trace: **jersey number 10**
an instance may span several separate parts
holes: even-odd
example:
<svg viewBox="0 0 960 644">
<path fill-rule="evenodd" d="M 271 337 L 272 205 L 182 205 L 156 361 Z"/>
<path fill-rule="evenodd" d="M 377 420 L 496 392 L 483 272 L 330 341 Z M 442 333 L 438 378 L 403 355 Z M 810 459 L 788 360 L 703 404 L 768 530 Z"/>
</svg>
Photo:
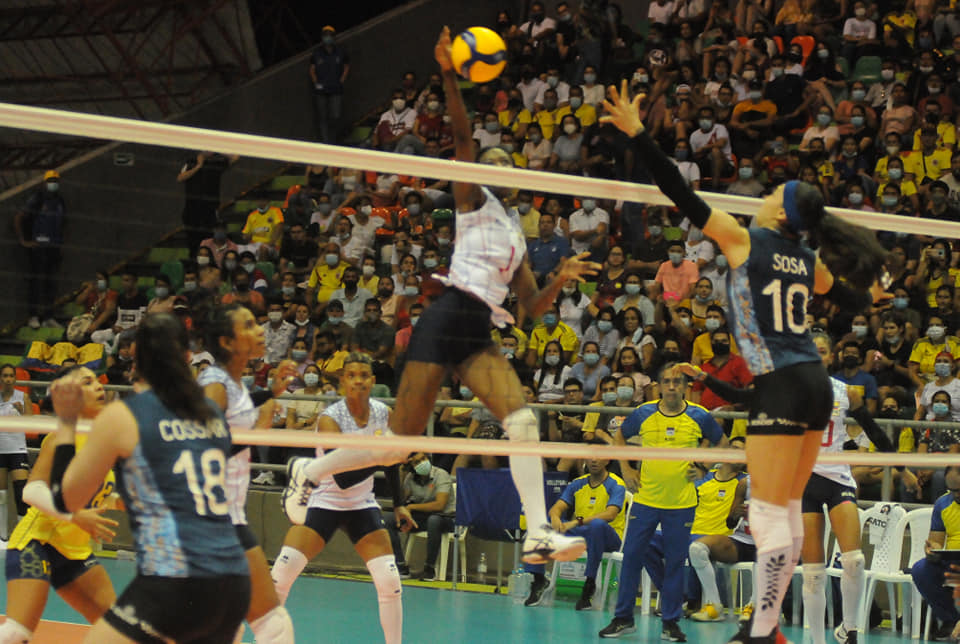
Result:
<svg viewBox="0 0 960 644">
<path fill-rule="evenodd" d="M 806 330 L 805 323 L 807 302 L 809 298 L 809 290 L 806 284 L 797 282 L 791 283 L 784 293 L 782 286 L 782 281 L 774 278 L 762 291 L 762 295 L 768 295 L 772 297 L 772 307 L 774 322 L 774 330 L 779 333 L 784 332 L 784 317 L 786 317 L 786 324 L 790 331 L 797 334 L 804 334 Z M 798 298 L 800 300 L 799 311 L 796 305 Z"/>
<path fill-rule="evenodd" d="M 189 450 L 183 450 L 174 464 L 173 469 L 173 474 L 184 474 L 189 489 L 194 499 L 196 512 L 198 516 L 217 515 L 226 515 L 228 511 L 228 505 L 224 488 L 226 471 L 225 460 L 222 450 L 216 449 L 208 449 L 200 454 L 200 469 L 203 477 L 202 484 L 197 475 L 193 452 Z"/>
</svg>

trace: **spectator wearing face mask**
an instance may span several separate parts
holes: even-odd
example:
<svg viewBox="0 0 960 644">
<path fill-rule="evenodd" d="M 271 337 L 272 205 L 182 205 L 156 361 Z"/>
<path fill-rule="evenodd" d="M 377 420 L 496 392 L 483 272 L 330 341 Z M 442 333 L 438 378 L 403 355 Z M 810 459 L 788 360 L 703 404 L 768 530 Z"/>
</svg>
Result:
<svg viewBox="0 0 960 644">
<path fill-rule="evenodd" d="M 691 320 L 692 328 L 698 332 L 702 331 L 706 328 L 706 324 L 711 308 L 718 305 L 713 295 L 714 289 L 712 282 L 709 278 L 702 277 L 697 280 L 692 297 L 681 301 L 679 306 L 691 312 Z"/>
<path fill-rule="evenodd" d="M 170 280 L 165 274 L 160 274 L 155 277 L 154 296 L 147 305 L 146 313 L 172 313 L 174 302 L 176 297 L 171 288 Z"/>
<path fill-rule="evenodd" d="M 307 284 L 306 301 L 312 305 L 315 302 L 323 304 L 327 303 L 332 293 L 341 286 L 343 273 L 351 265 L 342 259 L 340 247 L 336 242 L 331 241 L 322 247 L 322 255 L 312 270 Z"/>
<path fill-rule="evenodd" d="M 712 240 L 706 239 L 703 234 L 702 230 L 694 226 L 690 225 L 688 229 L 685 244 L 685 259 L 694 262 L 697 266 L 698 270 L 704 267 L 712 261 L 715 253 L 715 249 Z"/>
<path fill-rule="evenodd" d="M 527 130 L 526 141 L 523 146 L 521 152 L 528 160 L 528 169 L 541 170 L 546 168 L 552 155 L 553 145 L 549 137 L 544 136 L 543 130 L 538 121 L 532 121 Z"/>
<path fill-rule="evenodd" d="M 251 277 L 244 268 L 239 268 L 234 271 L 232 276 L 233 290 L 225 295 L 221 298 L 221 303 L 226 304 L 237 302 L 242 304 L 248 308 L 257 318 L 266 314 L 266 308 L 264 296 L 259 292 L 251 288 Z"/>
<path fill-rule="evenodd" d="M 597 122 L 597 112 L 595 106 L 585 102 L 584 95 L 584 90 L 580 87 L 576 86 L 570 88 L 569 95 L 569 104 L 560 108 L 557 113 L 558 118 L 563 119 L 564 116 L 568 114 L 575 116 L 582 128 L 589 128 Z"/>
<path fill-rule="evenodd" d="M 960 277 L 960 270 L 952 267 L 952 254 L 950 241 L 938 239 L 924 249 L 921 253 L 915 274 L 905 279 L 905 286 L 925 295 L 924 299 L 930 310 L 935 309 L 937 305 L 936 298 L 936 290 L 943 285 L 956 286 Z M 948 328 L 948 332 L 955 330 Z"/>
<path fill-rule="evenodd" d="M 270 365 L 277 365 L 287 353 L 291 344 L 295 325 L 283 319 L 283 304 L 278 298 L 271 298 L 268 303 L 267 322 L 262 325 L 264 329 L 265 352 L 264 357 L 265 362 Z"/>
<path fill-rule="evenodd" d="M 707 306 L 706 317 L 703 323 L 703 332 L 696 336 L 692 346 L 690 362 L 698 366 L 713 359 L 712 340 L 712 332 L 727 328 L 727 321 L 726 314 L 723 308 L 717 304 L 711 304 Z M 730 340 L 731 354 L 739 355 L 735 342 L 731 336 Z"/>
<path fill-rule="evenodd" d="M 744 157 L 739 160 L 737 179 L 727 187 L 727 194 L 751 197 L 758 197 L 766 192 L 766 188 L 758 179 L 755 171 L 753 158 L 748 157 Z"/>
<path fill-rule="evenodd" d="M 845 20 L 842 33 L 844 43 L 842 47 L 842 54 L 852 67 L 860 56 L 875 55 L 880 49 L 881 43 L 877 35 L 877 24 L 868 17 L 867 6 L 863 0 L 858 0 L 854 5 L 854 15 Z"/>
<path fill-rule="evenodd" d="M 372 145 L 377 149 L 393 151 L 399 141 L 406 135 L 411 133 L 417 114 L 415 110 L 408 106 L 403 89 L 394 89 L 391 95 L 390 109 L 382 113 L 372 138 Z"/>
<path fill-rule="evenodd" d="M 879 349 L 879 343 L 875 334 L 871 330 L 869 318 L 866 314 L 860 313 L 853 316 L 850 323 L 849 331 L 841 337 L 839 342 L 835 345 L 834 349 L 838 352 L 848 343 L 854 343 L 859 347 L 861 356 L 864 360 L 864 364 L 872 364 L 872 353 Z M 869 356 L 870 362 L 867 361 Z"/>
<path fill-rule="evenodd" d="M 582 198 L 581 207 L 570 215 L 570 228 L 571 246 L 574 254 L 585 252 L 591 252 L 591 261 L 602 261 L 607 251 L 607 237 L 610 224 L 610 217 L 607 211 L 599 207 L 596 200 L 592 198 Z"/>
<path fill-rule="evenodd" d="M 583 396 L 590 400 L 594 397 L 600 380 L 611 373 L 610 368 L 602 362 L 602 357 L 599 343 L 594 340 L 584 340 L 579 361 L 571 368 L 571 376 L 581 383 Z"/>
<path fill-rule="evenodd" d="M 675 144 L 674 153 L 672 160 L 677 166 L 679 172 L 689 186 L 695 190 L 700 190 L 700 180 L 701 174 L 699 166 L 691 159 L 691 154 L 690 143 L 685 139 L 678 139 Z"/>
<path fill-rule="evenodd" d="M 542 361 L 545 349 L 548 343 L 554 340 L 558 341 L 561 347 L 565 364 L 569 364 L 572 357 L 579 348 L 580 341 L 575 331 L 569 326 L 560 320 L 557 305 L 553 305 L 542 315 L 540 323 L 536 324 L 530 334 L 526 355 L 527 365 L 532 368 Z"/>
<path fill-rule="evenodd" d="M 933 411 L 934 395 L 940 391 L 948 392 L 951 403 L 949 415 L 951 420 L 960 422 L 960 382 L 955 373 L 955 360 L 952 354 L 945 351 L 937 354 L 934 365 L 934 379 L 926 384 L 921 390 L 914 418 L 918 420 L 933 420 L 937 414 Z"/>
<path fill-rule="evenodd" d="M 914 215 L 918 214 L 920 205 L 919 196 L 916 184 L 905 174 L 904 167 L 904 163 L 900 157 L 888 159 L 887 166 L 887 180 L 879 185 L 877 194 L 882 196 L 887 187 L 891 186 L 895 186 L 900 194 L 900 202 L 906 204 L 910 209 L 910 213 Z"/>
<path fill-rule="evenodd" d="M 334 334 L 336 345 L 341 347 L 348 348 L 352 345 L 354 333 L 354 328 L 344 323 L 344 309 L 343 305 L 339 300 L 331 299 L 327 304 L 325 310 L 326 320 L 317 328 L 317 333 L 328 331 Z"/>
<path fill-rule="evenodd" d="M 772 59 L 765 96 L 777 105 L 777 118 L 774 124 L 774 132 L 778 134 L 787 135 L 790 130 L 806 127 L 809 117 L 808 109 L 815 99 L 816 93 L 808 90 L 802 78 L 796 74 L 785 73 L 785 58 L 781 55 L 776 55 Z"/>
<path fill-rule="evenodd" d="M 196 258 L 198 266 L 202 268 L 206 266 L 210 263 L 210 258 L 205 262 L 199 258 L 204 255 L 199 250 L 199 248 L 207 248 L 212 258 L 212 263 L 218 266 L 222 266 L 225 255 L 232 250 L 235 253 L 239 252 L 239 246 L 228 237 L 226 225 L 223 221 L 219 221 L 213 226 L 213 236 L 203 239 L 199 246 Z"/>
<path fill-rule="evenodd" d="M 763 97 L 763 80 L 754 77 L 748 84 L 747 97 L 735 104 L 729 124 L 729 128 L 734 138 L 734 145 L 741 160 L 754 156 L 761 148 L 764 141 L 769 139 L 771 130 L 777 115 L 777 107 L 774 102 Z"/>
<path fill-rule="evenodd" d="M 547 168 L 553 171 L 570 174 L 582 174 L 583 168 L 584 149 L 586 140 L 579 121 L 574 115 L 568 113 L 563 117 L 557 116 L 559 131 L 554 142 L 552 154 Z"/>
<path fill-rule="evenodd" d="M 545 347 L 541 365 L 534 373 L 533 380 L 538 402 L 556 404 L 563 401 L 563 383 L 573 375 L 568 360 L 564 359 L 564 351 L 560 341 L 552 340 Z"/>
<path fill-rule="evenodd" d="M 325 406 L 323 402 L 316 400 L 294 400 L 289 402 L 286 419 L 286 429 L 312 430 L 316 425 L 319 414 Z M 301 376 L 304 386 L 293 391 L 293 395 L 310 396 L 321 396 L 321 368 L 316 364 L 307 364 Z"/>
<path fill-rule="evenodd" d="M 693 157 L 699 166 L 701 175 L 712 177 L 712 187 L 716 190 L 720 188 L 721 179 L 732 176 L 734 169 L 732 161 L 732 151 L 729 132 L 725 126 L 717 122 L 715 109 L 707 105 L 698 111 L 698 129 L 691 133 L 689 139 Z"/>
<path fill-rule="evenodd" d="M 668 260 L 660 264 L 654 279 L 659 284 L 663 299 L 679 302 L 690 297 L 699 277 L 699 270 L 694 262 L 684 259 L 685 247 L 683 241 L 671 241 L 668 247 Z"/>
<path fill-rule="evenodd" d="M 257 267 L 256 255 L 249 251 L 243 251 L 238 257 L 239 267 L 249 275 L 251 288 L 263 294 L 267 292 L 269 288 L 269 283 L 264 272 Z"/>
<path fill-rule="evenodd" d="M 853 341 L 843 342 L 840 352 L 840 370 L 832 374 L 833 378 L 847 384 L 848 388 L 852 388 L 861 394 L 868 412 L 872 415 L 876 414 L 878 403 L 878 390 L 876 380 L 872 374 L 866 372 L 861 368 L 863 364 L 863 354 L 859 345 Z"/>
<path fill-rule="evenodd" d="M 261 257 L 275 257 L 278 251 L 283 232 L 283 225 L 284 220 L 283 213 L 280 208 L 271 205 L 266 195 L 261 195 L 258 199 L 257 208 L 249 213 L 241 233 L 246 244 L 254 245 Z"/>
<path fill-rule="evenodd" d="M 528 244 L 541 237 L 539 223 L 541 214 L 539 210 L 535 207 L 533 195 L 530 191 L 522 190 L 517 193 L 517 200 L 514 208 L 521 223 L 521 227 L 527 240 Z M 552 229 L 549 231 L 551 236 L 554 234 Z"/>
<path fill-rule="evenodd" d="M 359 271 L 356 267 L 350 266 L 344 270 L 342 280 L 342 287 L 331 294 L 330 298 L 339 300 L 344 307 L 344 315 L 343 322 L 353 328 L 362 318 L 366 301 L 375 296 L 371 292 L 359 287 Z"/>
<path fill-rule="evenodd" d="M 590 404 L 590 406 L 621 407 L 634 407 L 635 383 L 631 375 L 614 376 L 610 375 L 601 379 L 598 389 L 599 400 Z M 618 433 L 626 415 L 595 412 L 588 412 L 585 417 L 582 428 L 584 442 L 590 442 L 599 437 L 605 440 L 614 436 Z M 615 465 L 614 469 L 620 470 Z"/>
<path fill-rule="evenodd" d="M 335 28 L 329 24 L 322 28 L 322 43 L 312 51 L 309 73 L 314 90 L 314 110 L 316 134 L 317 140 L 323 143 L 335 144 L 342 110 L 342 98 L 344 87 L 350 68 L 349 55 L 336 44 Z"/>
<path fill-rule="evenodd" d="M 921 216 L 944 221 L 960 221 L 960 208 L 950 203 L 949 198 L 950 190 L 947 184 L 943 180 L 939 179 L 928 184 L 927 189 L 929 197 L 928 205 Z"/>
<path fill-rule="evenodd" d="M 595 321 L 587 327 L 583 334 L 583 342 L 594 342 L 598 344 L 601 362 L 606 365 L 611 363 L 620 340 L 620 334 L 614 322 L 617 313 L 612 306 L 607 306 L 599 310 Z"/>
<path fill-rule="evenodd" d="M 906 492 L 913 492 L 918 502 L 934 502 L 948 490 L 942 469 L 920 469 L 915 471 L 916 482 L 908 478 L 903 483 L 902 498 L 913 500 Z M 917 453 L 952 454 L 960 453 L 960 429 L 921 429 L 917 447 Z M 948 392 L 941 390 L 934 393 L 930 407 L 933 415 L 931 420 L 939 422 L 951 422 L 952 397 Z"/>
<path fill-rule="evenodd" d="M 936 315 L 932 315 L 928 317 L 925 337 L 919 338 L 915 343 L 908 364 L 911 380 L 917 388 L 921 389 L 936 378 L 935 364 L 936 358 L 940 353 L 945 352 L 953 356 L 955 361 L 960 355 L 960 339 L 946 333 L 943 319 Z"/>
</svg>

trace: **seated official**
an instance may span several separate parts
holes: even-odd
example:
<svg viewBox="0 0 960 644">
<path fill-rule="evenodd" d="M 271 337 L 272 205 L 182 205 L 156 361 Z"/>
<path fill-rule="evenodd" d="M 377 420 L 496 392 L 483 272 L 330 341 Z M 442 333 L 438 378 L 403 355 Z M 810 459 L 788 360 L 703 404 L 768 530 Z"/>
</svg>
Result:
<svg viewBox="0 0 960 644">
<path fill-rule="evenodd" d="M 417 529 L 427 531 L 427 549 L 425 563 L 420 579 L 424 581 L 434 581 L 436 577 L 436 562 L 440 549 L 443 533 L 453 532 L 456 503 L 450 475 L 443 469 L 433 466 L 428 456 L 420 451 L 408 458 L 407 464 L 411 470 L 402 483 L 402 497 L 405 501 L 405 506 L 417 524 Z M 409 566 L 399 540 L 399 533 L 393 512 L 384 512 L 384 517 L 401 577 L 410 577 Z"/>
<path fill-rule="evenodd" d="M 622 479 L 607 470 L 608 460 L 590 459 L 587 463 L 588 474 L 578 478 L 568 484 L 558 501 L 550 508 L 549 517 L 554 529 L 562 533 L 584 537 L 587 543 L 586 580 L 575 610 L 589 610 L 596 587 L 596 577 L 603 553 L 619 550 L 625 524 L 625 513 L 626 487 Z M 534 575 L 530 593 L 525 603 L 526 607 L 539 605 L 550 581 L 545 577 L 543 565 L 526 564 L 524 569 Z"/>
<path fill-rule="evenodd" d="M 928 603 L 937 619 L 941 624 L 941 630 L 931 632 L 931 639 L 950 639 L 939 635 L 955 636 L 960 625 L 960 614 L 952 596 L 952 589 L 944 585 L 945 579 L 944 575 L 951 563 L 943 560 L 932 551 L 939 549 L 960 549 L 960 467 L 948 466 L 944 476 L 948 492 L 937 499 L 934 505 L 929 534 L 925 548 L 927 556 L 915 563 L 911 571 L 913 581 L 921 595 Z"/>
</svg>

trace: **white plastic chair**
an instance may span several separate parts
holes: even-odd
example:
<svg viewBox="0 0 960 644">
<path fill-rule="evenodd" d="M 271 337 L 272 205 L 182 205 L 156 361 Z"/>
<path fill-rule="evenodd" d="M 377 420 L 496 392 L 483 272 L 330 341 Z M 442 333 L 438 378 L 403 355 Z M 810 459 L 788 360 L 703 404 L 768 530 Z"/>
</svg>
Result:
<svg viewBox="0 0 960 644">
<path fill-rule="evenodd" d="M 438 575 L 438 581 L 446 581 L 449 549 L 456 539 L 459 543 L 459 548 L 454 549 L 459 551 L 460 567 L 460 581 L 466 584 L 466 570 L 467 552 L 465 546 L 465 540 L 468 530 L 465 526 L 459 529 L 455 527 L 454 531 L 443 535 L 436 571 Z M 405 561 L 409 562 L 412 554 L 416 539 L 426 539 L 428 534 L 425 530 L 408 533 L 405 551 Z M 456 494 L 456 482 L 452 484 L 454 499 Z"/>
<path fill-rule="evenodd" d="M 875 545 L 869 567 L 865 572 L 865 590 L 860 609 L 859 631 L 866 634 L 869 618 L 869 611 L 878 582 L 887 582 L 888 597 L 892 615 L 896 616 L 896 601 L 895 584 L 913 581 L 901 571 L 901 562 L 907 513 L 901 505 L 888 503 L 877 503 L 865 512 L 862 524 L 861 541 L 866 536 L 870 540 L 870 530 L 882 529 L 883 533 Z M 896 621 L 894 617 L 891 628 L 896 632 Z"/>
<path fill-rule="evenodd" d="M 729 575 L 728 588 L 728 595 L 726 605 L 729 617 L 735 617 L 735 607 L 745 605 L 744 598 L 744 590 L 747 586 L 743 581 L 744 573 L 750 573 L 750 595 L 753 596 L 753 587 L 756 581 L 756 561 L 744 561 L 731 564 L 719 562 L 715 562 L 716 571 L 724 571 Z"/>
<path fill-rule="evenodd" d="M 604 553 L 602 560 L 606 562 L 606 566 L 602 566 L 602 576 L 599 584 L 600 592 L 599 602 L 595 605 L 601 610 L 606 610 L 606 605 L 608 589 L 612 579 L 613 569 L 616 568 L 617 572 L 617 578 L 619 581 L 623 558 L 623 548 L 626 541 L 633 501 L 633 494 L 628 491 L 626 494 L 625 501 L 626 508 L 624 529 L 620 547 L 617 552 Z"/>
</svg>

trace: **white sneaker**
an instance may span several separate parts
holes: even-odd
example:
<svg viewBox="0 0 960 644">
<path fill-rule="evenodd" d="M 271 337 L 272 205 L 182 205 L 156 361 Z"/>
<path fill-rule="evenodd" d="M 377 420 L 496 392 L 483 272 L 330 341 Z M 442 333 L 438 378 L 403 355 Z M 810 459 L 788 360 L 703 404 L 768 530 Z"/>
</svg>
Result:
<svg viewBox="0 0 960 644">
<path fill-rule="evenodd" d="M 53 318 L 51 317 L 45 320 L 42 325 L 45 328 L 57 328 L 61 329 L 64 327 Z"/>
<path fill-rule="evenodd" d="M 316 486 L 313 482 L 307 479 L 304 471 L 306 466 L 313 459 L 306 457 L 294 457 L 289 460 L 287 466 L 287 473 L 288 483 L 282 494 L 281 499 L 282 506 L 289 520 L 296 525 L 303 525 L 305 521 L 309 499 Z"/>
<path fill-rule="evenodd" d="M 722 621 L 724 618 L 722 614 L 723 606 L 718 607 L 711 603 L 705 603 L 700 610 L 694 613 L 690 616 L 694 621 L 707 622 L 711 622 Z"/>
<path fill-rule="evenodd" d="M 262 470 L 256 477 L 252 479 L 252 484 L 263 485 L 275 485 L 275 481 L 274 476 L 272 471 Z"/>
<path fill-rule="evenodd" d="M 564 535 L 556 531 L 548 524 L 544 524 L 538 532 L 529 531 L 523 544 L 522 562 L 532 564 L 543 564 L 550 560 L 559 561 L 572 561 L 578 559 L 586 550 L 586 543 L 584 538 Z"/>
<path fill-rule="evenodd" d="M 35 330 L 40 328 L 41 324 L 37 316 L 33 316 L 29 318 L 28 324 L 31 328 Z"/>
</svg>

